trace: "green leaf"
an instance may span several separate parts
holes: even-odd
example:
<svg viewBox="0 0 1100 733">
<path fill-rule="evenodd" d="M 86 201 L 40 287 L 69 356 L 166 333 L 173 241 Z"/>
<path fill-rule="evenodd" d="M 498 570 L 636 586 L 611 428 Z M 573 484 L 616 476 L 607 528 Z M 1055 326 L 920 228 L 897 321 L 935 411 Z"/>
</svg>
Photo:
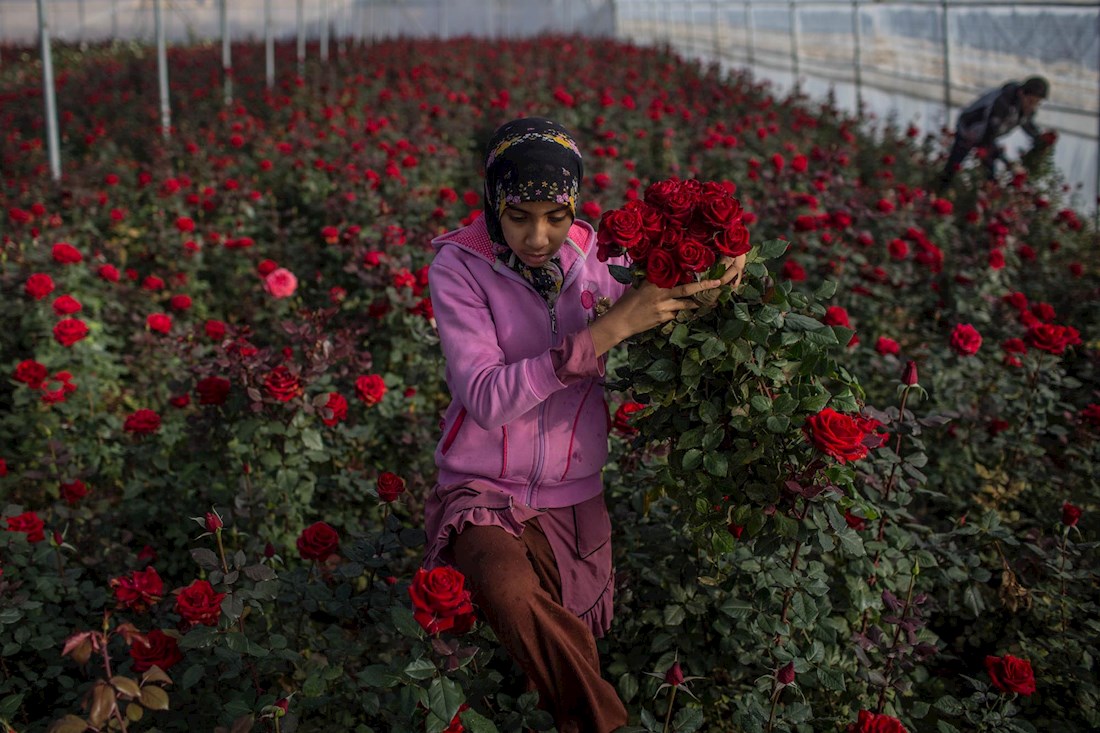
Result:
<svg viewBox="0 0 1100 733">
<path fill-rule="evenodd" d="M 777 239 L 771 239 L 760 244 L 757 256 L 760 259 L 773 259 L 778 257 L 785 253 L 789 245 L 788 241 Z"/>
<path fill-rule="evenodd" d="M 909 713 L 911 717 L 918 719 L 923 719 L 927 714 L 931 706 L 926 701 L 914 701 L 909 708 Z"/>
<path fill-rule="evenodd" d="M 766 427 L 769 432 L 777 434 L 785 434 L 788 430 L 790 426 L 790 418 L 786 416 L 777 416 L 773 415 L 768 417 L 766 421 Z"/>
<path fill-rule="evenodd" d="M 804 315 L 793 313 L 789 313 L 784 318 L 784 324 L 790 330 L 798 332 L 805 331 L 815 331 L 824 328 L 824 324 L 817 319 Z"/>
<path fill-rule="evenodd" d="M 442 730 L 449 726 L 459 708 L 465 700 L 464 694 L 461 688 L 454 680 L 445 677 L 434 679 L 428 691 L 428 708 L 429 712 L 428 719 L 430 731 L 433 718 L 443 722 Z"/>
<path fill-rule="evenodd" d="M 960 733 L 959 729 L 947 722 L 942 720 L 937 720 L 937 729 L 939 733 Z"/>
<path fill-rule="evenodd" d="M 393 672 L 387 665 L 379 664 L 366 666 L 358 675 L 358 680 L 370 687 L 388 688 L 397 684 L 401 681 L 401 677 Z"/>
<path fill-rule="evenodd" d="M 863 545 L 862 538 L 853 530 L 848 528 L 837 533 L 837 537 L 845 552 L 855 557 L 861 557 L 865 555 L 865 550 Z"/>
<path fill-rule="evenodd" d="M 718 477 L 725 477 L 728 472 L 728 459 L 725 454 L 716 452 L 708 452 L 704 457 L 704 466 L 706 470 L 710 475 Z"/>
<path fill-rule="evenodd" d="M 24 695 L 20 693 L 7 696 L 0 701 L 0 720 L 10 720 L 14 718 L 21 705 Z"/>
<path fill-rule="evenodd" d="M 822 667 L 816 668 L 816 673 L 819 681 L 824 688 L 836 691 L 842 691 L 846 688 L 843 674 L 838 670 L 828 667 Z"/>
<path fill-rule="evenodd" d="M 201 663 L 197 663 L 190 666 L 184 673 L 181 679 L 180 685 L 182 689 L 189 689 L 199 682 L 205 676 L 205 668 Z"/>
<path fill-rule="evenodd" d="M 819 300 L 826 300 L 832 298 L 835 294 L 837 290 L 837 283 L 834 281 L 830 281 L 826 280 L 818 287 L 814 294 L 814 297 Z"/>
<path fill-rule="evenodd" d="M 675 717 L 673 722 L 674 730 L 678 733 L 693 733 L 701 727 L 704 721 L 702 710 L 696 707 L 688 707 L 680 710 Z"/>
<path fill-rule="evenodd" d="M 608 265 L 609 274 L 619 283 L 629 285 L 633 283 L 633 275 L 630 268 L 619 265 Z"/>
<path fill-rule="evenodd" d="M 671 605 L 665 607 L 663 615 L 663 623 L 667 626 L 679 627 L 683 622 L 686 617 L 685 609 L 680 605 Z"/>
<path fill-rule="evenodd" d="M 750 405 L 755 412 L 764 413 L 770 413 L 771 409 L 771 401 L 767 396 L 758 394 L 750 398 Z"/>
<path fill-rule="evenodd" d="M 702 461 L 703 453 L 700 449 L 694 448 L 687 451 L 684 455 L 682 462 L 682 466 L 683 470 L 688 471 L 692 470 L 698 467 Z"/>
<path fill-rule="evenodd" d="M 723 341 L 715 337 L 711 337 L 702 345 L 701 352 L 704 361 L 708 361 L 722 355 L 726 352 L 726 347 Z"/>
<path fill-rule="evenodd" d="M 465 729 L 471 733 L 499 733 L 498 729 L 493 722 L 479 713 L 472 709 L 461 712 L 460 719 Z"/>
<path fill-rule="evenodd" d="M 669 342 L 674 345 L 683 348 L 687 348 L 689 344 L 688 338 L 690 331 L 686 324 L 677 324 L 669 338 Z"/>
<path fill-rule="evenodd" d="M 437 667 L 432 661 L 423 658 L 419 658 L 409 663 L 403 670 L 406 675 L 415 680 L 422 680 L 430 678 L 436 675 L 438 671 Z"/>
<path fill-rule="evenodd" d="M 411 610 L 403 606 L 394 606 L 391 610 L 391 618 L 396 629 L 400 633 L 405 636 L 413 638 L 422 638 L 424 633 L 422 627 L 415 619 Z"/>
<path fill-rule="evenodd" d="M 748 618 L 756 614 L 756 610 L 751 603 L 730 597 L 719 609 L 724 613 L 732 618 L 739 619 L 743 619 Z"/>
<path fill-rule="evenodd" d="M 669 359 L 658 359 L 651 364 L 646 371 L 646 375 L 658 382 L 665 382 L 672 381 L 679 373 L 676 363 Z"/>
<path fill-rule="evenodd" d="M 934 702 L 934 707 L 938 710 L 948 715 L 955 716 L 961 715 L 964 711 L 964 707 L 957 699 L 950 695 L 945 695 Z"/>
<path fill-rule="evenodd" d="M 246 635 L 240 632 L 230 632 L 226 634 L 226 642 L 228 647 L 234 651 L 252 656 L 261 658 L 265 657 L 269 654 L 268 650 L 251 641 Z"/>
<path fill-rule="evenodd" d="M 183 635 L 179 643 L 180 649 L 193 649 L 204 648 L 212 645 L 217 637 L 217 630 L 213 627 L 203 625 L 193 628 Z"/>
<path fill-rule="evenodd" d="M 319 451 L 324 449 L 323 439 L 319 431 L 311 428 L 308 428 L 302 431 L 302 443 L 309 449 Z"/>
</svg>

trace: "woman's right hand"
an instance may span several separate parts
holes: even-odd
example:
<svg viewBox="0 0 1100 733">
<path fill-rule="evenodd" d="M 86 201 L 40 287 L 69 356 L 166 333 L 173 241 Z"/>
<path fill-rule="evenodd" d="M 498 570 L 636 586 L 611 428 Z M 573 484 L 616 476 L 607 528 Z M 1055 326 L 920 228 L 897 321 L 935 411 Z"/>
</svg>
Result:
<svg viewBox="0 0 1100 733">
<path fill-rule="evenodd" d="M 674 319 L 679 311 L 696 309 L 700 305 L 692 300 L 692 296 L 721 285 L 721 281 L 716 279 L 681 285 L 670 288 L 662 288 L 648 281 L 627 290 L 604 315 L 593 322 L 589 327 L 597 356 L 604 354 L 614 346 L 632 336 Z"/>
</svg>

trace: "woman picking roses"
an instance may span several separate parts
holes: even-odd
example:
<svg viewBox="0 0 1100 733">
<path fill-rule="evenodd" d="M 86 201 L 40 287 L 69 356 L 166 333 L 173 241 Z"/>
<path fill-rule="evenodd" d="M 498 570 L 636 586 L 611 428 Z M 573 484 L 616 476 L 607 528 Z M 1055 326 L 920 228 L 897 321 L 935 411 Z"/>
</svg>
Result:
<svg viewBox="0 0 1100 733">
<path fill-rule="evenodd" d="M 607 457 L 608 419 L 602 384 L 606 354 L 614 345 L 699 306 L 691 296 L 740 280 L 745 258 L 732 259 L 722 278 L 663 287 L 649 281 L 631 289 L 615 281 L 596 256 L 597 244 L 593 227 L 575 218 L 584 165 L 572 135 L 558 124 L 541 118 L 524 118 L 501 125 L 490 141 L 485 162 L 485 211 L 475 222 L 433 240 L 437 253 L 430 270 L 432 298 L 452 396 L 435 456 L 440 474 L 425 507 L 428 540 L 425 567 L 454 566 L 465 575 L 480 611 L 554 716 L 559 732 L 612 731 L 628 722 L 626 711 L 613 686 L 601 677 L 595 638 L 607 632 L 611 621 L 613 581 L 609 519 L 600 475 Z"/>
</svg>

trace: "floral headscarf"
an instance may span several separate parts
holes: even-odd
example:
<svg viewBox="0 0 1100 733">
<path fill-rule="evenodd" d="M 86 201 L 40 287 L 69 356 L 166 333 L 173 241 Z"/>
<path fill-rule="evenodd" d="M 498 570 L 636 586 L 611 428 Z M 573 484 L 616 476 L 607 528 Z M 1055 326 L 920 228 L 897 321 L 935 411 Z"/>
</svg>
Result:
<svg viewBox="0 0 1100 733">
<path fill-rule="evenodd" d="M 485 218 L 490 240 L 499 245 L 506 245 L 500 221 L 506 206 L 514 203 L 551 201 L 567 205 L 575 219 L 579 188 L 583 175 L 583 165 L 580 153 L 572 136 L 565 128 L 548 119 L 531 117 L 519 119 L 506 123 L 496 130 L 487 148 L 485 164 Z"/>
</svg>

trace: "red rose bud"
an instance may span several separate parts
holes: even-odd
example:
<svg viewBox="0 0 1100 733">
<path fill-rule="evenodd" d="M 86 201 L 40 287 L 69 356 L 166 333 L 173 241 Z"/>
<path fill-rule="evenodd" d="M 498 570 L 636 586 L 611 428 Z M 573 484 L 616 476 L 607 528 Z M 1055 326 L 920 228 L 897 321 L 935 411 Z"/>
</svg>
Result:
<svg viewBox="0 0 1100 733">
<path fill-rule="evenodd" d="M 778 682 L 783 685 L 789 685 L 793 683 L 795 676 L 793 661 L 778 670 L 777 677 Z"/>
<path fill-rule="evenodd" d="M 267 542 L 263 551 L 264 557 L 269 559 L 273 557 L 276 553 L 275 547 L 272 542 Z"/>
<path fill-rule="evenodd" d="M 1062 510 L 1062 521 L 1065 526 L 1070 527 L 1076 526 L 1082 514 L 1082 510 L 1078 507 L 1068 502 L 1064 502 Z"/>
<path fill-rule="evenodd" d="M 674 686 L 678 686 L 684 683 L 684 675 L 678 661 L 675 661 L 671 667 L 665 672 L 665 683 Z"/>
<path fill-rule="evenodd" d="M 275 707 L 280 709 L 284 715 L 287 713 L 289 706 L 289 699 L 285 698 L 277 701 L 274 704 Z"/>
<path fill-rule="evenodd" d="M 215 512 L 210 512 L 205 514 L 205 527 L 208 532 L 215 532 L 221 530 L 224 526 L 221 517 Z"/>
<path fill-rule="evenodd" d="M 916 361 L 909 360 L 905 367 L 901 380 L 906 385 L 911 386 L 918 383 L 918 375 Z"/>
</svg>

